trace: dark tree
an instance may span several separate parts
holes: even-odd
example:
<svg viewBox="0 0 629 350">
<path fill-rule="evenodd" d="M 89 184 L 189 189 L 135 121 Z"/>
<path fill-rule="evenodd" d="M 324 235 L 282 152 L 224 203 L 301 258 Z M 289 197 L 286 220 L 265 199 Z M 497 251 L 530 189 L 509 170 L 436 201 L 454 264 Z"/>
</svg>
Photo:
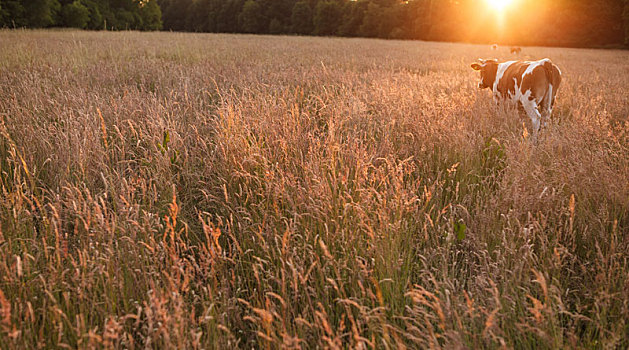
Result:
<svg viewBox="0 0 629 350">
<path fill-rule="evenodd" d="M 153 31 L 162 29 L 162 15 L 161 10 L 159 6 L 155 0 L 149 0 L 141 5 L 139 13 L 141 17 L 142 21 L 142 30 L 148 30 Z"/>
<path fill-rule="evenodd" d="M 275 18 L 270 21 L 268 29 L 267 33 L 271 34 L 282 34 L 284 31 L 284 26 L 279 19 Z"/>
<path fill-rule="evenodd" d="M 162 10 L 163 20 L 163 28 L 169 30 L 181 31 L 189 29 L 187 20 L 190 9 L 193 9 L 191 0 L 164 0 L 159 4 Z"/>
<path fill-rule="evenodd" d="M 366 37 L 376 37 L 380 36 L 381 27 L 382 23 L 382 14 L 383 10 L 380 5 L 373 2 L 368 4 L 368 5 L 364 15 L 363 21 L 359 29 L 360 35 Z"/>
<path fill-rule="evenodd" d="M 343 18 L 339 27 L 338 34 L 342 36 L 360 36 L 360 28 L 364 20 L 365 14 L 370 1 L 362 0 L 360 1 L 350 1 L 345 4 Z"/>
<path fill-rule="evenodd" d="M 90 12 L 88 8 L 79 1 L 77 0 L 63 6 L 61 12 L 62 24 L 67 27 L 86 28 L 89 21 L 89 16 Z"/>
<path fill-rule="evenodd" d="M 241 29 L 246 33 L 263 33 L 266 28 L 266 21 L 262 11 L 262 8 L 257 0 L 247 0 L 244 4 L 242 10 L 238 16 L 238 22 Z"/>
<path fill-rule="evenodd" d="M 342 9 L 338 1 L 328 0 L 326 1 L 320 1 L 316 6 L 313 20 L 314 26 L 314 33 L 317 35 L 333 35 L 337 32 L 343 16 Z"/>
<path fill-rule="evenodd" d="M 629 48 L 629 0 L 625 0 L 624 8 L 623 13 L 624 33 L 624 41 L 625 47 Z"/>
<path fill-rule="evenodd" d="M 87 23 L 87 29 L 98 30 L 104 28 L 104 18 L 101 13 L 100 5 L 95 1 L 89 0 L 83 0 L 82 3 L 89 11 L 89 19 Z"/>
<path fill-rule="evenodd" d="M 241 11 L 244 4 L 244 0 L 223 0 L 220 8 L 217 14 L 216 21 L 216 30 L 219 32 L 235 33 L 239 32 L 238 17 Z"/>
<path fill-rule="evenodd" d="M 307 1 L 299 1 L 294 5 L 291 16 L 291 30 L 293 33 L 305 35 L 312 33 L 314 29 L 313 22 L 313 12 L 310 6 Z"/>
<path fill-rule="evenodd" d="M 0 0 L 0 26 L 5 27 L 13 28 L 14 27 L 20 27 L 28 25 L 25 15 L 26 11 L 23 4 L 21 0 Z"/>
<path fill-rule="evenodd" d="M 296 0 L 259 0 L 264 14 L 268 21 L 267 24 L 267 32 L 277 34 L 282 33 L 289 29 L 290 30 L 292 10 Z M 273 29 L 271 26 L 272 22 L 273 22 Z"/>
<path fill-rule="evenodd" d="M 216 0 L 196 0 L 191 4 L 186 21 L 189 30 L 197 32 L 211 32 L 215 31 L 216 13 Z"/>
<path fill-rule="evenodd" d="M 30 27 L 41 28 L 50 26 L 54 24 L 57 13 L 60 9 L 60 3 L 56 0 L 31 0 L 29 1 L 24 1 L 24 6 L 26 18 L 26 25 Z"/>
</svg>

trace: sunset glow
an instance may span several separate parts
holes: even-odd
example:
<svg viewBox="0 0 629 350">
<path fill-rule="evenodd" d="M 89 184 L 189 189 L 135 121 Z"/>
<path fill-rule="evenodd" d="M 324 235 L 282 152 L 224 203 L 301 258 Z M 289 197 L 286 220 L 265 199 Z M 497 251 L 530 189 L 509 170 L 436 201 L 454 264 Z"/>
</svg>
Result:
<svg viewBox="0 0 629 350">
<path fill-rule="evenodd" d="M 487 4 L 494 10 L 498 12 L 501 12 L 505 10 L 513 1 L 514 0 L 486 0 Z"/>
</svg>

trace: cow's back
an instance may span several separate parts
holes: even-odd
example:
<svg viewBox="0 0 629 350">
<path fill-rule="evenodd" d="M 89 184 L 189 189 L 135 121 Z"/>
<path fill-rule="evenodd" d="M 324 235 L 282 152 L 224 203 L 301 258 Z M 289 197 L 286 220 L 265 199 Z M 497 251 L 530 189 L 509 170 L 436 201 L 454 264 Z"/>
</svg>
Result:
<svg viewBox="0 0 629 350">
<path fill-rule="evenodd" d="M 510 64 L 496 83 L 497 91 L 505 98 L 518 99 L 525 95 L 528 99 L 540 101 L 546 94 L 551 84 L 556 92 L 561 81 L 561 74 L 557 67 L 548 59 L 544 59 L 539 61 L 515 61 Z"/>
</svg>

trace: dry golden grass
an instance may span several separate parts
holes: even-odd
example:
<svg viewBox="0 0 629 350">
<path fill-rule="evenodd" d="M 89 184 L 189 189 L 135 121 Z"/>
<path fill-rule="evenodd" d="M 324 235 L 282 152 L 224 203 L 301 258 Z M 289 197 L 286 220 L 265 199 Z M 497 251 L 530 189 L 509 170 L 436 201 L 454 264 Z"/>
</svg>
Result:
<svg viewBox="0 0 629 350">
<path fill-rule="evenodd" d="M 494 107 L 488 92 L 475 89 L 478 78 L 468 65 L 477 58 L 495 55 L 489 46 L 376 40 L 157 33 L 45 31 L 0 31 L 0 348 L 74 347 L 137 348 L 481 348 L 625 348 L 629 346 L 629 52 L 524 47 L 522 58 L 551 58 L 565 73 L 552 123 L 534 143 L 526 135 L 527 120 L 513 109 Z M 510 58 L 506 48 L 499 49 L 500 59 Z"/>
</svg>

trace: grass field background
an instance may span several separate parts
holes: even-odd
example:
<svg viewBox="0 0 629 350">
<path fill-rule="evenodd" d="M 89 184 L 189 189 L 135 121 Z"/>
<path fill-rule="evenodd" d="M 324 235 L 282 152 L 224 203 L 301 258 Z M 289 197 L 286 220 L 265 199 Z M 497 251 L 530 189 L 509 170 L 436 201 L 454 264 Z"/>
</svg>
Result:
<svg viewBox="0 0 629 350">
<path fill-rule="evenodd" d="M 520 59 L 551 58 L 565 73 L 551 124 L 531 141 L 528 118 L 511 107 L 495 107 L 488 92 L 476 89 L 479 77 L 468 65 L 479 58 L 514 59 L 505 47 L 408 41 L 172 33 L 41 31 L 0 31 L 0 348 L 76 347 L 157 348 L 510 348 L 627 348 L 629 337 L 629 51 L 614 51 L 524 47 Z"/>
</svg>

